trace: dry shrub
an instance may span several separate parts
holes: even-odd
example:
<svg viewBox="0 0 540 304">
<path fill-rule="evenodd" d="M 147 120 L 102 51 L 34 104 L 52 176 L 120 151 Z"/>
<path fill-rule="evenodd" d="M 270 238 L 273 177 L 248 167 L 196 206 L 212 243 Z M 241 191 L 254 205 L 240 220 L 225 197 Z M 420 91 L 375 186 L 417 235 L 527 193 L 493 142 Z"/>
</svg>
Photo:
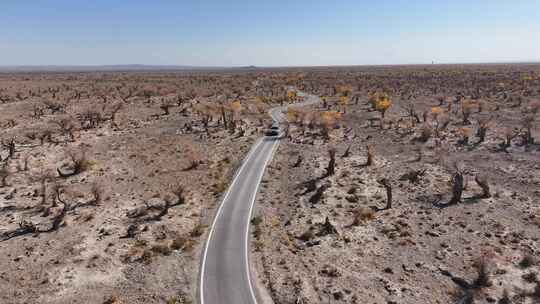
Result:
<svg viewBox="0 0 540 304">
<path fill-rule="evenodd" d="M 310 229 L 300 235 L 298 238 L 299 239 L 306 242 L 312 240 L 314 237 L 315 239 L 315 234 L 312 229 Z"/>
<path fill-rule="evenodd" d="M 472 134 L 472 129 L 467 127 L 462 127 L 458 129 L 458 134 L 459 134 L 461 138 L 458 140 L 458 144 L 463 145 L 468 145 L 469 143 L 469 139 Z"/>
<path fill-rule="evenodd" d="M 111 107 L 109 111 L 110 113 L 110 118 L 113 123 L 115 123 L 117 113 L 124 107 L 124 104 L 120 102 L 115 102 Z"/>
<path fill-rule="evenodd" d="M 527 112 L 532 114 L 535 115 L 540 112 L 540 100 L 534 100 L 530 101 L 527 107 Z"/>
<path fill-rule="evenodd" d="M 67 106 L 63 103 L 62 102 L 49 99 L 45 99 L 43 102 L 44 107 L 50 110 L 51 114 L 54 114 L 58 112 L 63 113 L 65 110 L 65 106 Z"/>
<path fill-rule="evenodd" d="M 535 119 L 535 114 L 526 114 L 528 115 L 524 115 L 521 119 L 521 128 L 524 132 L 523 137 L 525 144 L 532 144 L 534 143 L 534 139 L 532 136 L 532 129 L 534 125 Z"/>
<path fill-rule="evenodd" d="M 86 130 L 95 128 L 99 127 L 100 123 L 104 120 L 103 115 L 101 111 L 94 108 L 90 108 L 86 109 L 77 115 L 78 120 L 79 118 L 80 124 L 82 129 Z"/>
<path fill-rule="evenodd" d="M 510 297 L 509 293 L 507 289 L 504 289 L 503 292 L 502 296 L 498 303 L 501 304 L 510 304 L 512 303 Z"/>
<path fill-rule="evenodd" d="M 506 151 L 512 144 L 512 140 L 519 135 L 521 130 L 518 129 L 514 127 L 505 127 L 503 131 L 504 137 L 504 141 L 500 144 L 501 150 Z"/>
<path fill-rule="evenodd" d="M 194 237 L 195 238 L 199 237 L 204 234 L 204 229 L 205 231 L 206 226 L 201 223 L 198 223 L 190 232 L 190 237 Z"/>
<path fill-rule="evenodd" d="M 189 164 L 184 170 L 184 171 L 188 171 L 194 169 L 196 169 L 202 162 L 202 156 L 200 152 L 196 150 L 192 147 L 187 151 L 186 156 L 187 159 Z"/>
<path fill-rule="evenodd" d="M 421 142 L 427 142 L 431 137 L 433 133 L 433 130 L 429 125 L 425 124 L 421 126 L 420 130 L 420 134 L 417 139 Z"/>
<path fill-rule="evenodd" d="M 182 236 L 177 236 L 176 238 L 172 240 L 170 247 L 174 250 L 179 250 L 190 251 L 193 249 L 195 242 L 189 238 Z"/>
<path fill-rule="evenodd" d="M 166 304 L 192 304 L 193 302 L 188 296 L 182 293 L 177 296 L 170 298 L 166 301 Z"/>
<path fill-rule="evenodd" d="M 461 105 L 462 119 L 462 123 L 465 125 L 471 124 L 469 118 L 473 108 L 475 105 L 475 103 L 473 101 L 469 100 L 463 100 Z"/>
<path fill-rule="evenodd" d="M 93 204 L 98 205 L 100 204 L 103 198 L 103 187 L 100 183 L 96 182 L 93 182 L 90 189 L 91 196 L 92 194 L 92 200 L 91 200 Z"/>
<path fill-rule="evenodd" d="M 537 264 L 537 259 L 532 255 L 528 253 L 524 255 L 519 263 L 519 266 L 522 268 L 528 268 Z"/>
<path fill-rule="evenodd" d="M 55 125 L 59 128 L 63 135 L 68 136 L 68 140 L 70 141 L 74 141 L 75 139 L 74 130 L 75 132 L 76 126 L 72 117 L 65 115 L 59 117 L 52 121 L 50 122 Z"/>
<path fill-rule="evenodd" d="M 151 251 L 157 254 L 159 254 L 167 256 L 171 254 L 172 253 L 172 249 L 170 248 L 168 244 L 164 243 L 157 243 L 153 245 L 150 248 Z"/>
<path fill-rule="evenodd" d="M 153 256 L 152 251 L 148 250 L 150 249 L 147 249 L 143 250 L 141 255 L 138 261 L 143 263 L 146 264 L 150 264 L 152 261 Z"/>
<path fill-rule="evenodd" d="M 265 247 L 265 243 L 264 240 L 260 239 L 257 239 L 253 241 L 253 247 L 254 251 L 259 252 L 261 252 L 264 247 Z"/>
<path fill-rule="evenodd" d="M 122 304 L 122 303 L 117 295 L 113 295 L 109 297 L 102 303 L 105 304 Z"/>
<path fill-rule="evenodd" d="M 361 207 L 355 211 L 354 215 L 354 219 L 352 225 L 353 226 L 358 226 L 369 221 L 374 219 L 375 217 L 375 212 L 372 208 L 366 207 Z"/>
<path fill-rule="evenodd" d="M 216 194 L 223 193 L 226 189 L 227 191 L 228 185 L 228 179 L 222 178 L 214 185 L 214 193 Z"/>
<path fill-rule="evenodd" d="M 482 118 L 478 120 L 478 128 L 476 132 L 476 136 L 479 137 L 479 143 L 483 142 L 485 140 L 486 134 L 491 125 L 492 118 L 490 117 L 486 118 Z"/>
</svg>

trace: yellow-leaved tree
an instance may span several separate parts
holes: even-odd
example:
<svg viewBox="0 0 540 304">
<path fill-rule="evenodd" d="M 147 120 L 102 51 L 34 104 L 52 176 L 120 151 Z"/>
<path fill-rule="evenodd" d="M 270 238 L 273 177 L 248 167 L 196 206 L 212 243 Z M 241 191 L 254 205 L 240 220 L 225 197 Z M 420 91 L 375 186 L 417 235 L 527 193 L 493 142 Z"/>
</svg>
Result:
<svg viewBox="0 0 540 304">
<path fill-rule="evenodd" d="M 321 126 L 323 135 L 325 138 L 329 138 L 329 131 L 337 126 L 337 124 L 341 118 L 342 117 L 341 113 L 340 113 L 336 111 L 324 111 L 326 112 L 322 112 L 320 117 L 321 121 Z"/>
<path fill-rule="evenodd" d="M 388 95 L 384 94 L 379 94 L 375 102 L 375 109 L 380 112 L 383 119 L 384 119 L 386 111 L 392 106 L 392 102 Z"/>
<path fill-rule="evenodd" d="M 349 103 L 349 97 L 344 95 L 340 97 L 339 103 L 344 114 L 345 112 L 346 114 L 346 110 Z"/>
<path fill-rule="evenodd" d="M 235 100 L 231 102 L 230 107 L 232 111 L 237 113 L 242 111 L 242 105 L 240 101 L 239 100 Z"/>
<path fill-rule="evenodd" d="M 287 92 L 287 97 L 288 101 L 295 101 L 297 98 L 297 93 L 298 92 L 294 91 L 291 90 Z"/>
<path fill-rule="evenodd" d="M 431 112 L 435 117 L 439 115 L 440 114 L 444 113 L 444 109 L 440 108 L 442 107 L 436 106 L 431 108 Z"/>
<path fill-rule="evenodd" d="M 292 108 L 288 108 L 287 113 L 287 120 L 292 123 L 294 123 L 298 121 L 299 117 L 300 116 L 298 111 Z"/>
</svg>

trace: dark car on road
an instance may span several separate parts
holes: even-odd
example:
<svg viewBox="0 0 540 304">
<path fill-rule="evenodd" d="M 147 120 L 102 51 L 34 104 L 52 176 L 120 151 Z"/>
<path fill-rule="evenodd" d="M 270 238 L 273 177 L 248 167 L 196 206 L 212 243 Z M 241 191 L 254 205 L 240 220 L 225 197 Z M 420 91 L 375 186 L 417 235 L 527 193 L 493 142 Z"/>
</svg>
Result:
<svg viewBox="0 0 540 304">
<path fill-rule="evenodd" d="M 264 135 L 267 136 L 278 136 L 279 134 L 279 129 L 268 129 L 264 131 Z"/>
</svg>

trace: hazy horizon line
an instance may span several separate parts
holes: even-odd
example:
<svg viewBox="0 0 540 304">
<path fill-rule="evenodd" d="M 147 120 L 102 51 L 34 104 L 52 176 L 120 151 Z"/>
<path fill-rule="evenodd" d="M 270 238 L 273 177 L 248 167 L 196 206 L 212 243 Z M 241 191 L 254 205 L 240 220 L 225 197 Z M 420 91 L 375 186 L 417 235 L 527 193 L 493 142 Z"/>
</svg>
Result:
<svg viewBox="0 0 540 304">
<path fill-rule="evenodd" d="M 305 68 L 342 67 L 357 67 L 412 66 L 453 65 L 493 65 L 516 64 L 540 64 L 540 60 L 523 61 L 519 60 L 515 61 L 458 62 L 443 62 L 421 63 L 397 63 L 375 64 L 354 64 L 306 65 L 195 65 L 173 64 L 41 64 L 37 65 L 33 64 L 27 65 L 0 65 L 0 71 L 48 71 L 67 70 L 76 71 L 76 69 L 81 69 L 85 71 L 98 71 L 102 70 L 113 71 L 118 68 L 135 71 L 140 70 L 158 70 L 162 69 L 167 70 L 224 69 L 240 69 L 253 68 L 257 69 L 272 68 Z"/>
</svg>

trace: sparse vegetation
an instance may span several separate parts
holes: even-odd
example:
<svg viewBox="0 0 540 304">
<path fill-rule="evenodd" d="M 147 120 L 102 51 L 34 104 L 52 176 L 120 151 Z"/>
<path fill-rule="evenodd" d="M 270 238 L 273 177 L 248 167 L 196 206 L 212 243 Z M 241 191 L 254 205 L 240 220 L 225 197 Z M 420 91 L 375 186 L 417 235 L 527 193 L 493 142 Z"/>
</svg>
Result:
<svg viewBox="0 0 540 304">
<path fill-rule="evenodd" d="M 319 105 L 286 111 L 290 123 L 287 142 L 282 145 L 274 166 L 263 188 L 258 213 L 278 220 L 266 224 L 261 237 L 267 241 L 253 252 L 261 264 L 258 268 L 275 302 L 286 303 L 299 300 L 316 303 L 323 301 L 342 303 L 368 302 L 379 303 L 458 303 L 525 303 L 534 297 L 534 277 L 529 274 L 539 270 L 537 263 L 525 268 L 520 266 L 522 251 L 529 252 L 535 237 L 539 215 L 534 204 L 538 150 L 534 139 L 538 131 L 534 111 L 529 110 L 530 101 L 537 99 L 540 85 L 538 75 L 524 81 L 519 77 L 539 74 L 537 65 L 517 66 L 439 66 L 329 69 L 307 70 L 297 85 L 307 92 L 323 97 Z M 313 265 L 322 265 L 331 259 L 342 275 L 328 279 L 323 271 L 313 271 Z M 323 113 L 339 112 L 342 116 L 334 127 L 321 129 L 319 122 Z M 335 149 L 341 154 L 331 171 L 328 149 Z M 469 258 L 480 254 L 485 263 L 472 263 Z M 293 244 L 285 240 L 284 233 L 293 236 Z M 290 280 L 292 268 L 296 276 Z"/>
<path fill-rule="evenodd" d="M 320 104 L 288 108 L 286 133 L 265 176 L 258 195 L 257 217 L 253 219 L 253 262 L 275 303 L 361 303 L 415 303 L 463 301 L 510 303 L 538 299 L 538 263 L 534 249 L 540 215 L 535 204 L 537 194 L 539 65 L 365 67 L 274 69 L 172 73 L 5 73 L 0 75 L 0 200 L 2 269 L 0 279 L 5 285 L 0 302 L 27 301 L 45 293 L 53 301 L 101 303 L 115 289 L 114 303 L 189 303 L 194 297 L 201 247 L 216 209 L 253 141 L 272 123 L 266 112 L 272 107 L 301 101 L 304 96 L 294 89 L 324 97 Z M 490 263 L 471 263 L 479 253 Z M 458 161 L 462 166 L 447 166 L 439 160 Z"/>
</svg>

